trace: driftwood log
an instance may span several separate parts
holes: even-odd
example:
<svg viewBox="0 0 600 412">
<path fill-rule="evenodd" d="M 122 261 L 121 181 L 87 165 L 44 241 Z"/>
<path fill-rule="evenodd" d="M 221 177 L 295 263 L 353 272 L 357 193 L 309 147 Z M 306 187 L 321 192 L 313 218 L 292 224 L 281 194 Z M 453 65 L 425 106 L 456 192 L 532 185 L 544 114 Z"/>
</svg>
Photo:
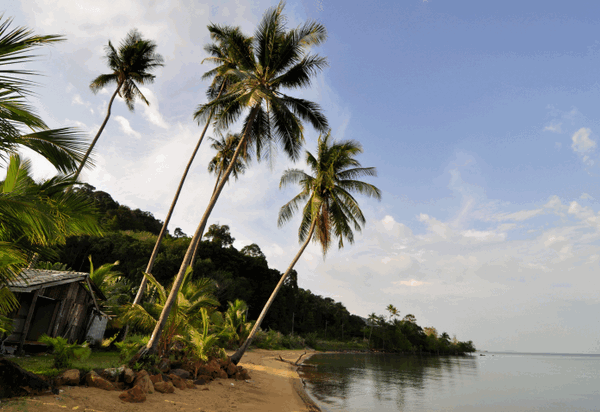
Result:
<svg viewBox="0 0 600 412">
<path fill-rule="evenodd" d="M 58 391 L 47 382 L 38 376 L 30 372 L 25 370 L 18 365 L 5 358 L 0 358 L 0 398 L 8 398 L 12 397 L 46 393 L 51 392 L 58 395 Z"/>
<path fill-rule="evenodd" d="M 293 365 L 291 366 L 304 367 L 316 367 L 316 365 L 300 364 L 298 363 L 304 355 L 306 355 L 307 352 L 302 353 L 299 358 L 294 362 L 289 361 L 282 358 L 280 354 L 278 360 L 276 357 L 276 361 L 277 360 Z"/>
</svg>

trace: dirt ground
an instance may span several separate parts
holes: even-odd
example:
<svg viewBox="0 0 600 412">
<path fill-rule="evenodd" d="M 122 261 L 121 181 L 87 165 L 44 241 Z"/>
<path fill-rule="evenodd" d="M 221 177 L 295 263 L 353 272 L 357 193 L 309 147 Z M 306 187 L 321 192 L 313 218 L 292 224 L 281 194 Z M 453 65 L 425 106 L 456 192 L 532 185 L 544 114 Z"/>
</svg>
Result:
<svg viewBox="0 0 600 412">
<path fill-rule="evenodd" d="M 254 349 L 246 353 L 240 364 L 249 371 L 251 378 L 248 382 L 229 379 L 217 379 L 205 385 L 198 385 L 196 389 L 180 390 L 175 388 L 175 393 L 171 394 L 152 393 L 147 396 L 146 402 L 137 404 L 125 403 L 119 399 L 120 391 L 106 391 L 94 388 L 78 387 L 62 387 L 63 392 L 58 395 L 51 395 L 14 399 L 0 403 L 0 411 L 54 412 L 59 411 L 96 412 L 138 412 L 202 411 L 206 412 L 239 411 L 247 412 L 318 411 L 316 407 L 304 402 L 308 399 L 303 391 L 301 382 L 292 365 L 276 360 L 280 354 L 283 359 L 295 361 L 305 350 L 287 351 L 277 351 Z"/>
</svg>

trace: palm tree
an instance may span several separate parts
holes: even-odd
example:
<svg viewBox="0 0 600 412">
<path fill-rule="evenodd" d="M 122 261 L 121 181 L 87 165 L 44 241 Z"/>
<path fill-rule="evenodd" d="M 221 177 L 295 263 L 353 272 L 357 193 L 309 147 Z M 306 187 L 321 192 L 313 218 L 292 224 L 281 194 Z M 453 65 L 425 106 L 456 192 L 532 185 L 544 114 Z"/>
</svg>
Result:
<svg viewBox="0 0 600 412">
<path fill-rule="evenodd" d="M 235 80 L 233 76 L 226 73 L 231 69 L 235 67 L 235 63 L 227 57 L 226 49 L 227 39 L 231 33 L 236 33 L 237 36 L 241 36 L 239 28 L 223 27 L 215 25 L 209 25 L 210 36 L 216 43 L 210 43 L 205 46 L 205 51 L 211 56 L 205 59 L 218 65 L 217 67 L 209 71 L 203 75 L 203 79 L 214 77 L 207 91 L 207 97 L 212 100 L 220 98 L 223 93 L 230 84 Z M 166 231 L 184 183 L 210 123 L 213 115 L 214 109 L 208 116 L 203 130 L 188 162 L 183 174 L 176 192 L 157 239 L 152 253 L 147 265 L 146 273 L 152 273 L 153 266 Z M 146 287 L 147 280 L 144 276 L 133 303 L 134 305 L 140 303 Z M 128 333 L 126 328 L 123 337 Z M 244 41 L 248 42 L 249 38 Z"/>
<path fill-rule="evenodd" d="M 311 240 L 319 243 L 325 256 L 334 237 L 338 239 L 338 247 L 342 249 L 345 238 L 350 244 L 354 242 L 353 229 L 359 231 L 366 222 L 363 214 L 351 193 L 355 192 L 380 199 L 381 195 L 379 189 L 372 185 L 355 179 L 364 176 L 376 176 L 376 168 L 362 168 L 360 164 L 354 157 L 363 151 L 361 145 L 354 141 L 331 142 L 330 132 L 318 139 L 318 153 L 316 159 L 310 152 L 306 152 L 306 160 L 313 173 L 312 176 L 298 169 L 287 169 L 280 180 L 280 188 L 292 183 L 298 183 L 303 190 L 289 202 L 281 208 L 278 221 L 279 226 L 288 222 L 299 208 L 301 203 L 306 201 L 298 234 L 302 245 L 265 305 L 249 336 L 246 341 L 230 359 L 236 364 L 240 361 L 287 277 Z"/>
<path fill-rule="evenodd" d="M 225 137 L 221 137 L 220 139 L 209 138 L 213 142 L 210 147 L 217 151 L 216 155 L 210 160 L 208 167 L 208 171 L 216 176 L 216 182 L 212 192 L 215 192 L 223 174 L 227 169 L 240 140 L 240 134 L 229 134 Z M 249 157 L 247 155 L 238 158 L 231 173 L 233 177 L 237 180 L 240 174 L 244 174 Z"/>
<path fill-rule="evenodd" d="M 204 277 L 193 282 L 191 275 L 191 270 L 188 270 L 178 294 L 176 304 L 170 315 L 168 325 L 163 331 L 162 345 L 164 350 L 169 347 L 176 335 L 189 335 L 193 329 L 203 328 L 204 316 L 201 309 L 210 309 L 219 305 L 218 301 L 214 298 L 213 293 L 215 289 L 213 280 Z M 127 305 L 123 307 L 124 311 L 121 317 L 125 323 L 134 325 L 143 331 L 150 332 L 154 328 L 167 300 L 167 291 L 151 274 L 143 273 L 150 283 L 154 287 L 155 297 L 152 301 L 134 305 Z"/>
<path fill-rule="evenodd" d="M 270 144 L 275 139 L 291 159 L 296 160 L 299 156 L 304 138 L 302 121 L 306 121 L 319 131 L 327 131 L 328 125 L 319 105 L 309 101 L 284 94 L 282 90 L 309 87 L 312 77 L 326 66 L 326 58 L 307 53 L 309 47 L 322 43 L 326 38 L 325 26 L 315 22 L 309 22 L 295 29 L 286 30 L 282 2 L 278 7 L 270 9 L 266 12 L 250 43 L 246 37 L 237 32 L 228 32 L 227 57 L 236 64 L 236 69 L 230 69 L 226 73 L 235 77 L 237 81 L 229 87 L 221 97 L 199 107 L 195 114 L 197 120 L 205 119 L 214 112 L 216 128 L 226 130 L 248 109 L 249 113 L 244 120 L 242 136 L 229 165 L 223 175 L 193 236 L 160 319 L 145 349 L 140 352 L 140 357 L 157 351 L 158 341 L 186 271 L 212 211 L 225 184 L 239 156 L 247 151 L 248 144 L 254 145 L 259 160 L 266 144 Z"/>
<path fill-rule="evenodd" d="M 92 92 L 96 93 L 109 84 L 116 84 L 117 86 L 109 101 L 106 116 L 76 172 L 74 178 L 77 179 L 109 119 L 113 102 L 117 94 L 123 98 L 129 110 L 133 112 L 135 99 L 138 98 L 148 105 L 149 103 L 136 84 L 143 85 L 154 82 L 155 76 L 149 72 L 163 65 L 163 59 L 161 55 L 156 53 L 156 43 L 150 40 L 145 40 L 137 30 L 133 29 L 126 36 L 117 51 L 109 40 L 105 49 L 107 62 L 113 73 L 102 74 L 92 81 L 90 85 Z"/>
<path fill-rule="evenodd" d="M 239 134 L 230 134 L 226 137 L 222 137 L 218 140 L 211 138 L 209 139 L 213 141 L 211 148 L 215 149 L 217 153 L 209 163 L 207 170 L 217 176 L 213 192 L 215 192 L 223 174 L 227 168 L 239 143 L 240 138 Z M 251 159 L 247 152 L 242 157 L 238 157 L 231 173 L 237 181 L 239 175 L 245 173 L 247 162 Z M 190 266 L 193 266 L 197 254 L 200 247 L 200 243 L 199 241 L 190 261 Z"/>
<path fill-rule="evenodd" d="M 75 129 L 69 128 L 50 129 L 42 119 L 36 114 L 35 109 L 28 104 L 26 97 L 34 94 L 31 89 L 36 83 L 26 78 L 30 76 L 39 74 L 34 71 L 14 68 L 32 61 L 37 56 L 30 51 L 38 47 L 65 40 L 62 36 L 54 35 L 38 36 L 25 27 L 17 27 L 11 30 L 12 18 L 4 19 L 0 14 L 0 159 L 5 160 L 12 154 L 16 154 L 19 146 L 25 146 L 42 155 L 60 172 L 67 173 L 74 171 L 81 160 L 86 146 L 81 133 Z"/>
</svg>

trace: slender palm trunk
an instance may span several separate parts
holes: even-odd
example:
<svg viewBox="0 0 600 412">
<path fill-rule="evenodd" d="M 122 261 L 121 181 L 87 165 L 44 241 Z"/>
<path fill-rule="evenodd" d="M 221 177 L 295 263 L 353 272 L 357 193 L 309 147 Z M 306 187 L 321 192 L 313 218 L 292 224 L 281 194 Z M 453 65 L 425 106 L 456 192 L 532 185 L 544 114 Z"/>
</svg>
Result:
<svg viewBox="0 0 600 412">
<path fill-rule="evenodd" d="M 260 106 L 256 105 L 251 111 L 249 119 L 243 135 L 232 157 L 231 161 L 210 201 L 191 241 L 184 258 L 167 300 L 164 306 L 159 319 L 147 345 L 141 349 L 139 355 L 142 357 L 153 354 L 157 352 L 159 340 L 162 332 L 167 321 L 172 307 L 175 302 L 187 269 L 195 250 L 199 243 L 201 237 L 211 213 L 225 184 L 235 165 L 236 161 L 243 149 L 250 133 L 250 128 L 256 117 Z"/>
<path fill-rule="evenodd" d="M 122 85 L 122 82 L 119 82 L 116 89 L 111 98 L 108 105 L 107 112 L 106 116 L 97 133 L 84 156 L 73 178 L 73 182 L 77 180 L 90 155 L 106 125 L 110 117 L 112 105 Z"/>
<path fill-rule="evenodd" d="M 203 233 L 200 233 L 200 241 L 198 241 L 196 248 L 195 247 L 194 252 L 190 261 L 190 266 L 193 266 L 201 243 L 200 242 L 203 236 Z M 217 177 L 213 191 L 213 196 L 216 191 L 221 177 L 222 171 L 219 171 L 219 173 Z"/>
<path fill-rule="evenodd" d="M 163 238 L 165 234 L 173 212 L 187 175 L 197 153 L 212 118 L 212 112 L 209 117 L 186 167 L 164 222 L 156 242 L 152 253 L 146 268 L 146 273 L 151 273 L 156 258 Z M 147 284 L 147 278 L 144 276 L 134 301 L 133 305 L 140 303 Z"/>
<path fill-rule="evenodd" d="M 172 202 L 156 242 L 145 272 L 151 274 L 155 260 L 157 256 L 160 245 L 165 234 L 173 212 L 187 175 L 202 142 L 213 115 L 212 110 L 193 152 L 187 164 Z M 132 305 L 135 305 L 140 303 L 146 288 L 147 282 L 147 278 L 144 276 Z M 216 99 L 220 98 L 225 86 L 225 81 L 223 84 Z"/>
<path fill-rule="evenodd" d="M 316 226 L 316 219 L 313 219 L 309 232 L 305 241 L 278 283 L 264 307 L 247 339 L 241 347 L 231 357 L 232 362 L 237 365 L 243 356 L 253 339 L 268 311 L 275 299 L 284 282 L 293 269 L 295 265 L 306 248 L 312 237 Z"/>
</svg>

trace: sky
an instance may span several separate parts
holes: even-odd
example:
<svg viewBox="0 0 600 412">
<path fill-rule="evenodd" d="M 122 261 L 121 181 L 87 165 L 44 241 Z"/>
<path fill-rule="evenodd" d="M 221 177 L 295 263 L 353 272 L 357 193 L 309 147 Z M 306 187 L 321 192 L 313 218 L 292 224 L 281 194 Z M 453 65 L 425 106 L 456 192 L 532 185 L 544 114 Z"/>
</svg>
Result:
<svg viewBox="0 0 600 412">
<path fill-rule="evenodd" d="M 318 245 L 310 245 L 297 265 L 300 286 L 343 303 L 350 312 L 364 317 L 373 312 L 384 315 L 387 304 L 394 304 L 402 315 L 415 314 L 418 323 L 475 343 L 478 349 L 571 353 L 600 353 L 600 268 L 600 147 L 600 87 L 597 76 L 600 65 L 600 9 L 595 1 L 504 1 L 500 2 L 423 0 L 349 2 L 320 0 L 289 0 L 284 8 L 290 29 L 312 18 L 326 25 L 329 40 L 312 51 L 328 58 L 329 67 L 315 78 L 311 88 L 293 93 L 321 104 L 336 138 L 361 141 L 365 151 L 359 158 L 363 166 L 377 166 L 378 177 L 367 180 L 382 189 L 382 201 L 358 198 L 368 222 L 353 244 L 322 256 Z M 208 23 L 235 25 L 251 35 L 265 10 L 277 1 L 198 1 L 10 0 L 0 5 L 0 12 L 40 34 L 64 34 L 68 40 L 44 49 L 32 67 L 44 74 L 32 102 L 50 126 L 78 126 L 92 138 L 104 117 L 112 88 L 93 94 L 88 85 L 94 78 L 109 71 L 103 58 L 107 41 L 118 44 L 132 27 L 156 42 L 166 65 L 155 72 L 156 82 L 142 89 L 151 106 L 137 102 L 133 113 L 117 98 L 110 120 L 95 149 L 95 168 L 84 171 L 82 179 L 128 206 L 152 212 L 159 220 L 165 217 L 181 175 L 202 128 L 191 117 L 197 106 L 206 102 L 203 73 L 211 68 L 202 47 L 209 42 Z M 209 223 L 229 224 L 237 248 L 256 242 L 272 266 L 283 272 L 298 249 L 298 218 L 278 229 L 277 211 L 300 190 L 296 188 L 279 189 L 279 177 L 288 167 L 305 168 L 302 161 L 293 164 L 280 152 L 273 163 L 253 163 L 244 176 L 226 186 Z M 213 152 L 205 143 L 195 161 L 169 227 L 193 234 L 208 201 L 215 179 L 205 170 Z M 36 178 L 50 177 L 55 171 L 34 153 L 24 153 L 34 160 Z M 305 148 L 314 153 L 318 133 L 307 125 Z"/>
</svg>

